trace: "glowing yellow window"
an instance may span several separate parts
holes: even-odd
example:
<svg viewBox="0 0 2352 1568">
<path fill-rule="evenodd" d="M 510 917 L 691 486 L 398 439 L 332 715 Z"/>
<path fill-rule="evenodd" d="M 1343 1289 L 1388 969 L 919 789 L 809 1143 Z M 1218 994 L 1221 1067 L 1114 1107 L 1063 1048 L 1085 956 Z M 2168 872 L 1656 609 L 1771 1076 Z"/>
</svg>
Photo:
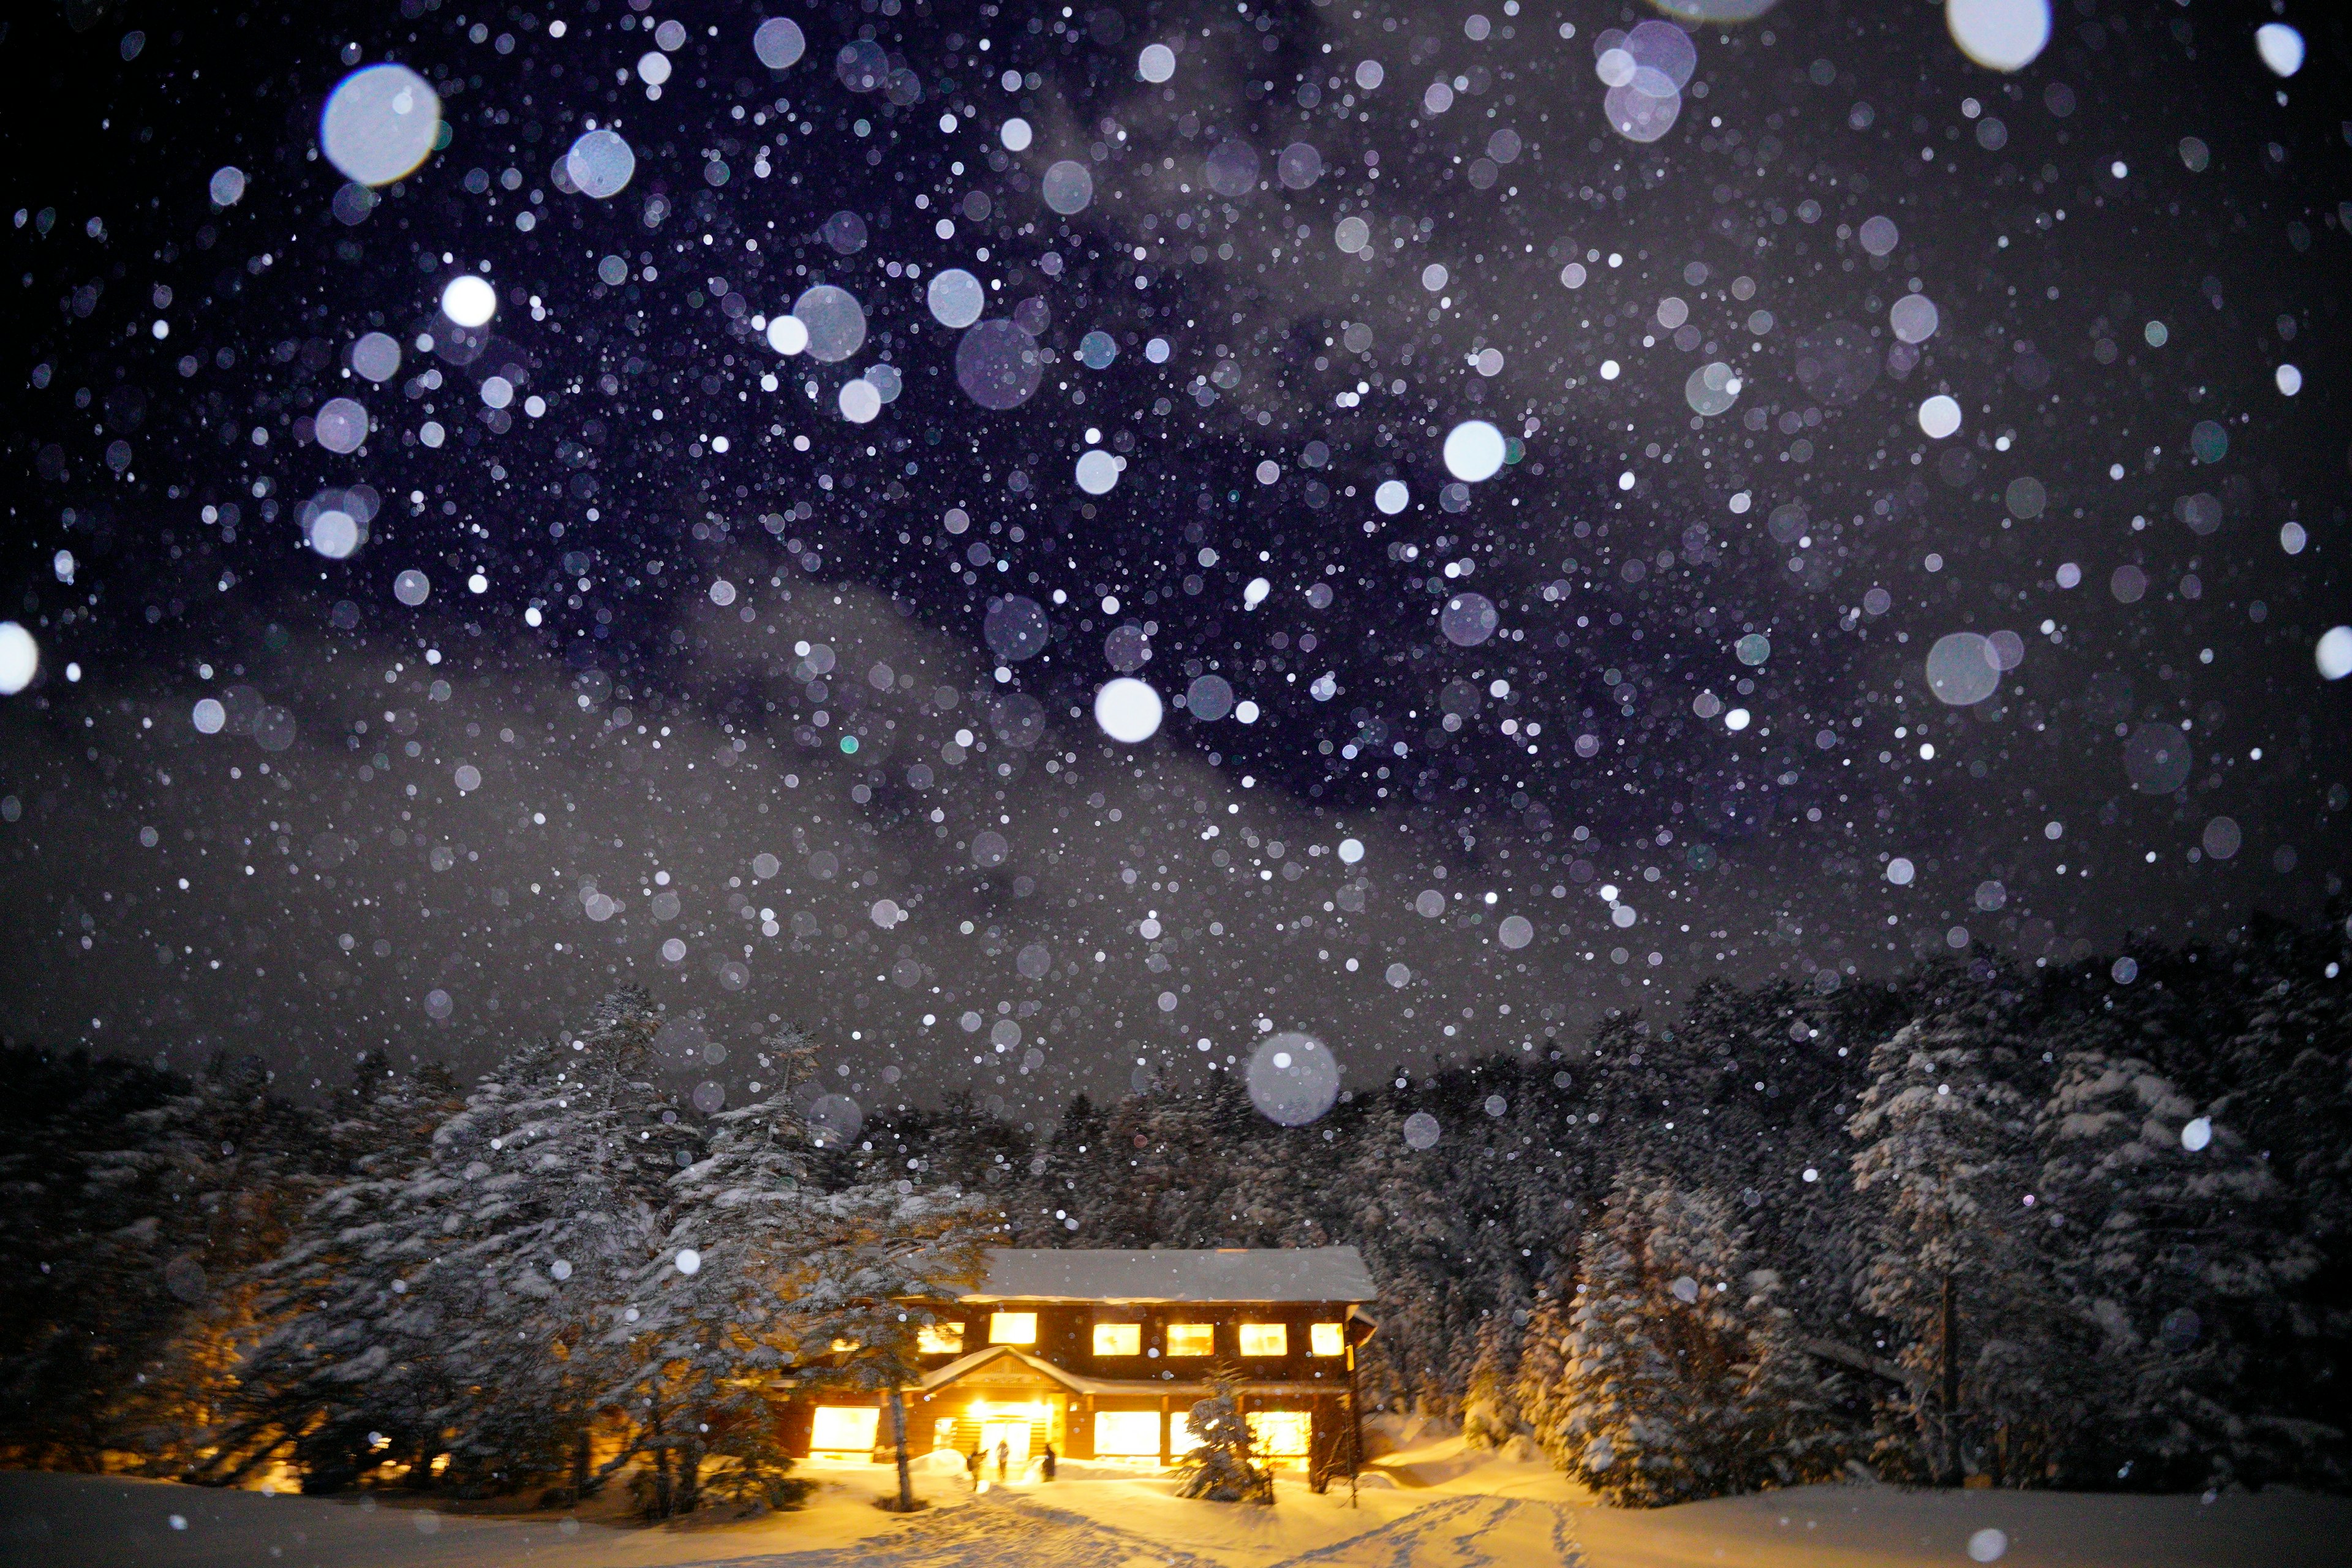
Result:
<svg viewBox="0 0 2352 1568">
<path fill-rule="evenodd" d="M 1094 1416 L 1095 1450 L 1098 1457 L 1157 1457 L 1160 1449 L 1161 1417 L 1157 1411 L 1097 1411 Z"/>
<path fill-rule="evenodd" d="M 1214 1353 L 1213 1325 L 1203 1323 L 1170 1323 L 1166 1328 L 1167 1346 L 1166 1353 L 1171 1357 L 1206 1357 Z"/>
<path fill-rule="evenodd" d="M 1024 1345 L 1034 1345 L 1037 1339 L 1037 1315 L 1034 1312 L 1009 1312 L 998 1311 L 991 1314 L 990 1340 L 992 1343 Z"/>
<path fill-rule="evenodd" d="M 919 1352 L 926 1354 L 960 1354 L 963 1347 L 963 1324 L 959 1321 L 923 1325 L 919 1328 Z"/>
<path fill-rule="evenodd" d="M 1134 1322 L 1102 1322 L 1093 1325 L 1093 1352 L 1098 1356 L 1134 1356 L 1141 1353 L 1141 1324 Z"/>
<path fill-rule="evenodd" d="M 1255 1450 L 1263 1457 L 1276 1458 L 1306 1458 L 1309 1453 L 1312 1426 L 1311 1414 L 1301 1411 L 1251 1411 L 1244 1415 Z"/>
<path fill-rule="evenodd" d="M 1337 1322 L 1318 1322 L 1310 1325 L 1310 1352 L 1317 1356 L 1339 1356 L 1344 1353 L 1344 1338 L 1342 1325 Z"/>
<path fill-rule="evenodd" d="M 811 1442 L 813 1451 L 866 1453 L 875 1447 L 880 1412 L 877 1406 L 820 1406 L 815 1409 Z"/>
<path fill-rule="evenodd" d="M 1277 1357 L 1286 1355 L 1286 1325 L 1280 1323 L 1244 1323 L 1239 1325 L 1240 1354 L 1245 1357 Z"/>
</svg>

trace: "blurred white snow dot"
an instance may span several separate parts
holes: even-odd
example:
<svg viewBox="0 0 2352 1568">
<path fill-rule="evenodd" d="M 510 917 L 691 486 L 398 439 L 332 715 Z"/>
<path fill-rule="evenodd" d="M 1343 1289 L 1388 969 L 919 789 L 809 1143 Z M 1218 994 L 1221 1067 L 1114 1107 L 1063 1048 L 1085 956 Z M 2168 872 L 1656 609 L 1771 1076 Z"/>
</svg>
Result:
<svg viewBox="0 0 2352 1568">
<path fill-rule="evenodd" d="M 869 918 L 876 926 L 883 930 L 891 930 L 906 917 L 895 900 L 885 899 L 876 902 L 869 910 Z"/>
<path fill-rule="evenodd" d="M 187 1527 L 185 1516 L 176 1513 L 168 1514 L 168 1521 L 171 1529 L 174 1531 L 185 1531 Z"/>
<path fill-rule="evenodd" d="M 830 1093 L 821 1096 L 812 1102 L 804 1114 L 804 1122 L 814 1141 L 821 1146 L 842 1146 L 856 1137 L 863 1125 L 863 1110 L 856 1100 L 846 1095 Z"/>
<path fill-rule="evenodd" d="M 38 646 L 30 633 L 17 621 L 0 622 L 0 695 L 16 695 L 29 685 L 37 670 L 39 659 Z"/>
<path fill-rule="evenodd" d="M 1236 704 L 1234 710 L 1234 717 L 1239 722 L 1245 725 L 1254 724 L 1261 715 L 1260 706 L 1253 700 L 1244 700 Z"/>
<path fill-rule="evenodd" d="M 1862 224 L 1858 231 L 1858 238 L 1864 250 L 1873 257 L 1883 257 L 1891 253 L 1899 242 L 1899 227 L 1892 219 L 1882 215 L 1870 217 Z"/>
<path fill-rule="evenodd" d="M 455 771 L 454 781 L 460 793 L 470 793 L 481 786 L 482 777 L 479 770 L 471 763 L 459 765 Z"/>
<path fill-rule="evenodd" d="M 1506 948 L 1515 950 L 1523 949 L 1533 941 L 1535 933 L 1533 924 L 1523 916 L 1514 915 L 1506 918 L 1498 928 L 1498 938 Z"/>
<path fill-rule="evenodd" d="M 1906 858 L 1895 857 L 1889 861 L 1885 872 L 1885 879 L 1895 886 L 1908 886 L 1915 879 L 1915 868 L 1912 862 Z"/>
<path fill-rule="evenodd" d="M 2299 71 L 2305 58 L 2305 42 L 2298 30 L 2285 24 L 2273 22 L 2263 25 L 2256 30 L 2255 40 L 2257 51 L 2263 64 L 2281 79 L 2291 78 Z"/>
<path fill-rule="evenodd" d="M 707 1115 L 714 1114 L 723 1109 L 726 1101 L 726 1091 L 722 1085 L 715 1081 L 707 1080 L 695 1087 L 690 1099 L 696 1109 Z"/>
<path fill-rule="evenodd" d="M 1369 91 L 1377 89 L 1382 84 L 1385 75 L 1384 67 L 1378 60 L 1367 59 L 1359 63 L 1354 71 L 1354 79 L 1360 88 Z"/>
<path fill-rule="evenodd" d="M 1083 210 L 1090 204 L 1093 194 L 1093 183 L 1090 172 L 1082 164 L 1071 160 L 1061 160 L 1049 166 L 1040 183 L 1040 192 L 1046 205 L 1055 213 L 1067 216 Z"/>
<path fill-rule="evenodd" d="M 558 1258 L 551 1266 L 550 1272 L 552 1278 L 560 1282 L 569 1280 L 573 1271 L 572 1265 L 567 1260 Z"/>
<path fill-rule="evenodd" d="M 382 331 L 369 331 L 355 342 L 350 353 L 352 370 L 364 379 L 379 384 L 391 379 L 397 372 L 402 357 L 397 341 Z"/>
<path fill-rule="evenodd" d="M 1425 1151 L 1436 1144 L 1440 1137 L 1440 1126 L 1435 1117 L 1427 1111 L 1416 1111 L 1407 1118 L 1402 1128 L 1404 1139 L 1409 1147 L 1416 1151 Z"/>
<path fill-rule="evenodd" d="M 2242 831 L 2234 819 L 2226 816 L 2218 816 L 2209 820 L 2200 836 L 2201 847 L 2208 856 L 2217 860 L 2226 860 L 2234 857 L 2242 846 Z"/>
<path fill-rule="evenodd" d="M 573 142 L 564 159 L 563 169 L 582 194 L 599 200 L 614 196 L 627 185 L 636 166 L 634 153 L 625 140 L 613 130 L 602 128 L 585 132 Z"/>
<path fill-rule="evenodd" d="M 1446 639 L 1456 646 L 1465 647 L 1477 646 L 1488 640 L 1499 626 L 1499 614 L 1492 601 L 1485 595 L 1475 593 L 1465 593 L 1450 597 L 1440 613 L 1440 628 Z"/>
<path fill-rule="evenodd" d="M 320 445 L 331 452 L 347 455 L 362 444 L 369 431 L 369 416 L 363 405 L 348 397 L 334 397 L 322 405 L 314 419 L 314 436 Z"/>
<path fill-rule="evenodd" d="M 804 291 L 793 304 L 792 315 L 805 330 L 806 350 L 814 358 L 825 363 L 837 363 L 853 355 L 866 339 L 866 319 L 860 304 L 848 291 L 832 285 L 819 285 Z"/>
<path fill-rule="evenodd" d="M 682 962 L 687 952 L 686 943 L 677 938 L 670 938 L 662 944 L 661 952 L 665 961 L 674 963 Z"/>
<path fill-rule="evenodd" d="M 475 274 L 462 274 L 452 279 L 445 288 L 440 303 L 442 311 L 451 321 L 463 328 L 477 328 L 486 325 L 495 313 L 497 306 L 496 290 L 487 280 Z"/>
<path fill-rule="evenodd" d="M 1934 696 L 1950 706 L 1969 706 L 1982 701 L 1997 689 L 2002 666 L 1990 640 L 1975 632 L 1954 632 L 1938 638 L 1928 652 L 1926 662 L 1926 675 Z"/>
<path fill-rule="evenodd" d="M 2136 960 L 2128 955 L 2116 959 L 2110 968 L 2111 978 L 2118 984 L 2129 984 L 2136 981 L 2139 969 Z"/>
<path fill-rule="evenodd" d="M 2210 1118 L 2199 1117 L 2187 1121 L 2180 1130 L 2179 1142 L 2184 1150 L 2192 1152 L 2201 1152 L 2211 1143 L 2212 1129 Z"/>
<path fill-rule="evenodd" d="M 1460 480 L 1475 483 L 1492 477 L 1504 464 L 1507 453 L 1505 439 L 1495 426 L 1484 420 L 1470 420 L 1458 425 L 1446 436 L 1442 454 L 1446 469 Z"/>
<path fill-rule="evenodd" d="M 1409 490 L 1404 482 L 1391 478 L 1381 483 L 1375 490 L 1374 502 L 1377 509 L 1385 515 L 1393 515 L 1402 510 L 1409 502 Z"/>
<path fill-rule="evenodd" d="M 1006 121 L 1000 129 L 999 136 L 1003 146 L 1009 151 L 1016 153 L 1025 151 L 1032 143 L 1034 137 L 1033 130 L 1028 121 L 1018 116 Z"/>
<path fill-rule="evenodd" d="M 1370 241 L 1370 226 L 1360 216 L 1350 216 L 1341 220 L 1335 226 L 1334 239 L 1338 248 L 1346 254 L 1354 255 L 1363 250 Z"/>
<path fill-rule="evenodd" d="M 1117 458 L 1098 447 L 1087 451 L 1079 458 L 1076 466 L 1076 476 L 1078 486 L 1088 494 L 1098 495 L 1107 493 L 1117 484 L 1119 471 Z"/>
<path fill-rule="evenodd" d="M 1244 611 L 1253 610 L 1266 599 L 1270 593 L 1270 583 L 1265 577 L 1257 577 L 1251 580 L 1244 587 L 1243 600 Z"/>
<path fill-rule="evenodd" d="M 714 581 L 708 591 L 709 596 L 713 605 L 721 607 L 730 606 L 737 599 L 737 589 L 730 580 L 720 578 Z"/>
<path fill-rule="evenodd" d="M 1291 1127 L 1305 1125 L 1321 1118 L 1335 1102 L 1339 1086 L 1339 1071 L 1331 1052 L 1310 1035 L 1287 1031 L 1268 1037 L 1255 1048 L 1246 1070 L 1247 1090 L 1255 1107 L 1272 1122 Z"/>
<path fill-rule="evenodd" d="M 1685 389 L 1685 401 L 1695 413 L 1707 416 L 1717 416 L 1728 411 L 1735 404 L 1743 384 L 1728 364 L 1722 362 L 1712 362 L 1695 370 L 1686 380 Z"/>
<path fill-rule="evenodd" d="M 317 553 L 332 560 L 348 559 L 356 550 L 361 541 L 358 521 L 351 513 L 339 508 L 329 508 L 320 511 L 310 521 L 307 542 Z"/>
<path fill-rule="evenodd" d="M 1956 44 L 1973 62 L 1992 69 L 2013 73 L 2033 61 L 2046 47 L 2051 35 L 2052 20 L 2049 0 L 1946 0 L 1947 26 Z"/>
<path fill-rule="evenodd" d="M 1772 652 L 1769 637 L 1761 633 L 1749 633 L 1738 639 L 1734 646 L 1735 656 L 1741 664 L 1753 668 L 1759 667 L 1769 660 Z"/>
<path fill-rule="evenodd" d="M 1412 979 L 1412 972 L 1408 966 L 1401 963 L 1391 963 L 1384 971 L 1384 978 L 1391 987 L 1401 989 L 1406 986 Z"/>
<path fill-rule="evenodd" d="M 1742 731 L 1748 727 L 1751 721 L 1749 710 L 1744 708 L 1733 708 L 1723 716 L 1726 728 L 1735 732 Z M 1580 754 L 1584 754 L 1580 744 Z"/>
<path fill-rule="evenodd" d="M 2352 673 L 2352 626 L 2339 625 L 2324 633 L 2318 640 L 2315 654 L 2316 668 L 2325 679 L 2335 680 Z"/>
<path fill-rule="evenodd" d="M 1176 58 L 1172 50 L 1164 44 L 1154 43 L 1147 46 L 1139 52 L 1137 71 L 1144 81 L 1156 84 L 1164 83 L 1171 79 L 1176 66 Z"/>
<path fill-rule="evenodd" d="M 648 87 L 658 88 L 668 80 L 672 72 L 671 63 L 667 56 L 657 51 L 649 51 L 641 56 L 636 65 L 636 71 L 639 77 Z"/>
<path fill-rule="evenodd" d="M 802 58 L 805 51 L 805 37 L 800 26 L 789 18 L 771 17 L 761 22 L 754 33 L 752 42 L 755 55 L 765 68 L 772 70 L 784 70 Z"/>
<path fill-rule="evenodd" d="M 985 290 L 974 274 L 961 268 L 950 268 L 935 273 L 927 287 L 926 300 L 930 312 L 941 325 L 961 331 L 979 319 L 985 306 Z"/>
<path fill-rule="evenodd" d="M 772 351 L 786 356 L 797 355 L 807 348 L 809 342 L 808 330 L 797 317 L 789 314 L 770 319 L 766 330 L 767 340 Z"/>
<path fill-rule="evenodd" d="M 1948 437 L 1958 430 L 1961 422 L 1961 409 L 1956 399 L 1948 395 L 1938 394 L 1927 398 L 1919 406 L 1917 419 L 1920 428 L 1929 438 L 1940 440 Z"/>
<path fill-rule="evenodd" d="M 212 176 L 208 186 L 210 198 L 215 205 L 225 207 L 235 204 L 240 200 L 247 186 L 247 175 L 233 164 L 219 169 Z"/>
<path fill-rule="evenodd" d="M 330 163 L 351 181 L 377 187 L 398 182 L 418 167 L 434 148 L 440 129 L 440 100 L 425 79 L 404 66 L 384 63 L 362 68 L 344 79 L 331 93 L 320 116 L 320 146 Z"/>
<path fill-rule="evenodd" d="M 1342 840 L 1338 847 L 1338 855 L 1343 864 L 1353 865 L 1362 861 L 1365 852 L 1364 845 L 1356 838 L 1350 837 Z"/>
<path fill-rule="evenodd" d="M 412 568 L 404 570 L 396 575 L 393 585 L 395 598 L 404 605 L 413 607 L 422 605 L 428 596 L 430 590 L 429 579 L 424 572 Z"/>
<path fill-rule="evenodd" d="M 1934 334 L 1939 325 L 1940 316 L 1937 306 L 1923 294 L 1908 294 L 1895 301 L 1889 310 L 1890 326 L 1900 342 L 1915 344 L 1924 342 Z"/>
<path fill-rule="evenodd" d="M 2290 363 L 2279 365 L 2274 373 L 2274 383 L 2281 394 L 2291 397 L 2300 393 L 2304 380 L 2303 374 L 2297 366 Z"/>
<path fill-rule="evenodd" d="M 698 1251 L 692 1248 L 683 1248 L 676 1255 L 675 1265 L 680 1274 L 690 1276 L 698 1272 L 702 1260 Z"/>
<path fill-rule="evenodd" d="M 225 706 L 216 699 L 206 697 L 194 702 L 192 713 L 192 724 L 201 733 L 209 735 L 217 733 L 225 727 L 226 716 Z"/>
<path fill-rule="evenodd" d="M 1234 711 L 1234 702 L 1233 689 L 1224 678 L 1213 674 L 1204 674 L 1192 680 L 1186 691 L 1184 706 L 1197 721 L 1209 721 L 1221 720 Z"/>
<path fill-rule="evenodd" d="M 425 999 L 425 1009 L 430 1017 L 439 1021 L 449 1017 L 453 1010 L 453 1001 L 448 992 L 436 988 L 428 992 Z"/>
<path fill-rule="evenodd" d="M 861 377 L 845 383 L 840 390 L 837 398 L 838 407 L 845 418 L 855 424 L 869 423 L 878 416 L 883 402 L 879 390 L 873 383 Z"/>
<path fill-rule="evenodd" d="M 1164 708 L 1159 693 L 1147 683 L 1130 677 L 1121 677 L 1106 683 L 1095 696 L 1094 713 L 1097 724 L 1113 741 L 1134 745 L 1149 739 L 1160 729 Z"/>
<path fill-rule="evenodd" d="M 1976 1531 L 1969 1537 L 1967 1549 L 1970 1558 L 1979 1563 L 1990 1563 L 2000 1558 L 2007 1549 L 2008 1539 L 2004 1532 L 1997 1529 L 1986 1528 Z"/>
</svg>

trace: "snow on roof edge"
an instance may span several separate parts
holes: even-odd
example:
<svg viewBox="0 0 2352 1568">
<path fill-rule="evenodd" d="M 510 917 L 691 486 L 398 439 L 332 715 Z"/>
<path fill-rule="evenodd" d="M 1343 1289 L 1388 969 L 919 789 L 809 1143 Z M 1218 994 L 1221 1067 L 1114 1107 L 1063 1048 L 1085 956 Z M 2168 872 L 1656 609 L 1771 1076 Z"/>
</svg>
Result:
<svg viewBox="0 0 2352 1568">
<path fill-rule="evenodd" d="M 1366 1302 L 1378 1295 L 1356 1247 L 1342 1246 L 1313 1248 L 1121 1249 L 995 1249 L 989 1254 L 987 1274 L 981 1287 L 961 1298 L 966 1301 L 1257 1302 Z"/>
</svg>

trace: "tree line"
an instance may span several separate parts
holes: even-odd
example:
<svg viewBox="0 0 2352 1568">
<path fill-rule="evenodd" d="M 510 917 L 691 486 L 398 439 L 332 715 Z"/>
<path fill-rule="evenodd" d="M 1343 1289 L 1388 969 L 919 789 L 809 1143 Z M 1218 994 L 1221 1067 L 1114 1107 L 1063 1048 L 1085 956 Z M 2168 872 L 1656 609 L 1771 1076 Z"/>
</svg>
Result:
<svg viewBox="0 0 2352 1568">
<path fill-rule="evenodd" d="M 2159 1489 L 2345 1481 L 2344 1373 L 2352 1330 L 2352 1023 L 2345 1000 L 2346 927 L 2258 923 L 2228 943 L 2026 970 L 1983 951 L 1843 987 L 1703 985 L 1670 1022 L 1620 1013 L 1580 1037 L 1454 1061 L 1356 1088 L 1306 1127 L 1268 1121 L 1234 1073 L 1098 1105 L 1080 1095 L 1044 1131 L 985 1115 L 966 1094 L 876 1110 L 849 1147 L 824 1147 L 803 1127 L 814 1046 L 789 1029 L 767 1043 L 752 1102 L 707 1117 L 654 1087 L 652 1006 L 624 991 L 579 1030 L 523 1046 L 472 1088 L 368 1059 L 327 1108 L 295 1106 L 234 1058 L 185 1080 L 121 1062 L 11 1048 L 0 1179 L 11 1289 L 0 1294 L 0 1458 L 234 1481 L 284 1464 L 318 1489 L 365 1482 L 576 1497 L 625 1473 L 650 1513 L 793 1496 L 770 1401 L 782 1372 L 888 1390 L 906 1379 L 921 1313 L 899 1304 L 971 1280 L 985 1246 L 1360 1247 L 1381 1294 L 1359 1378 L 1368 1405 L 1458 1419 L 1473 1446 L 1536 1451 L 1615 1501 L 1646 1506 L 1853 1473 L 1927 1483 Z"/>
</svg>

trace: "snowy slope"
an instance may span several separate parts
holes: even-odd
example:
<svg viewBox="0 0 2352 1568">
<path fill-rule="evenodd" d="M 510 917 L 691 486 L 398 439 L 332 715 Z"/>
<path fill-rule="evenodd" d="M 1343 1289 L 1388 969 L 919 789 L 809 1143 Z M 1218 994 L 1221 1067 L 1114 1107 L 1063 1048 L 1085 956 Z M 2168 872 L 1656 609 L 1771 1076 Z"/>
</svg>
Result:
<svg viewBox="0 0 2352 1568">
<path fill-rule="evenodd" d="M 2285 1493 L 2217 1498 L 1911 1492 L 1879 1487 L 1823 1487 L 1649 1511 L 1631 1511 L 1477 1491 L 1477 1468 L 1465 1465 L 1434 1484 L 1365 1489 L 1359 1506 L 1291 1489 L 1274 1510 L 1186 1502 L 1156 1479 L 1079 1481 L 965 1496 L 946 1479 L 924 1478 L 935 1509 L 906 1520 L 873 1509 L 887 1472 L 835 1468 L 810 1510 L 773 1521 L 649 1530 L 554 1519 L 467 1517 L 410 1507 L 212 1490 L 111 1478 L 0 1472 L 0 1565 L 70 1563 L 100 1568 L 499 1568 L 513 1564 L 593 1568 L 1968 1568 L 1971 1536 L 1992 1528 L 2007 1538 L 2002 1568 L 2314 1568 L 2342 1562 L 2352 1533 L 2352 1501 Z M 1497 1482 L 1517 1483 L 1516 1466 L 1496 1466 Z"/>
</svg>

